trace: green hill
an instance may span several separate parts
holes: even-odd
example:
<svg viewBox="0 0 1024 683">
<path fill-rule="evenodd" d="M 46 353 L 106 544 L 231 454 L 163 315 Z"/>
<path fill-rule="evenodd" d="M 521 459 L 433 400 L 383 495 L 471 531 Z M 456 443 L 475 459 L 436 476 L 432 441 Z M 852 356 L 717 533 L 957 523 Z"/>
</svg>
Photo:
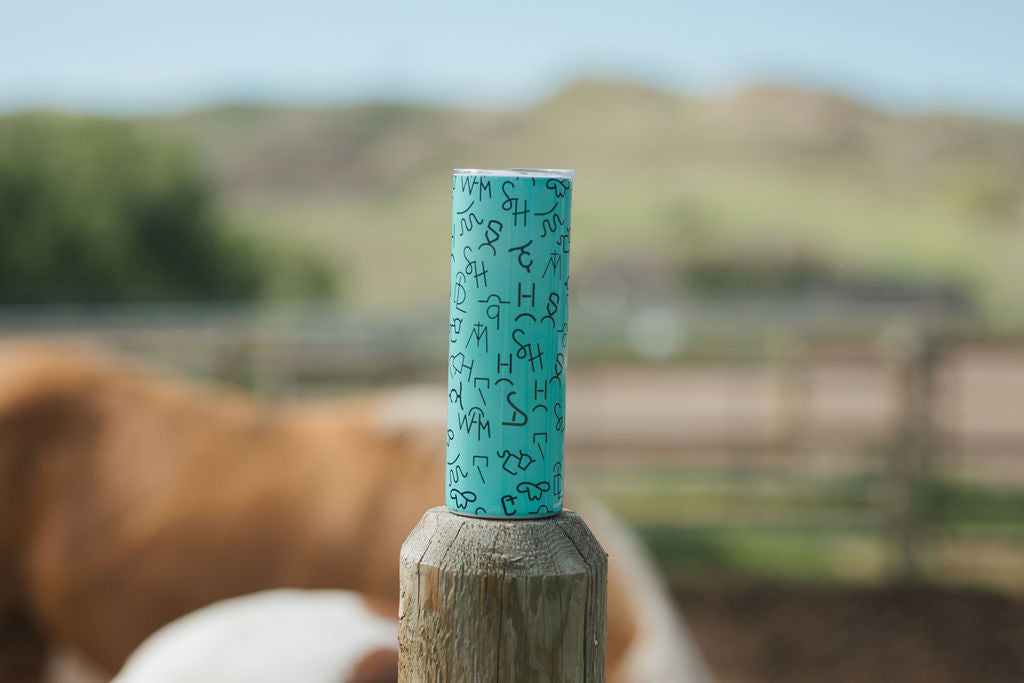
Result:
<svg viewBox="0 0 1024 683">
<path fill-rule="evenodd" d="M 371 105 L 332 109 L 226 107 L 175 117 L 137 121 L 144 134 L 183 140 L 198 151 L 237 221 L 285 244 L 314 247 L 345 274 L 344 290 L 355 300 L 383 307 L 442 301 L 446 297 L 450 170 L 454 167 L 554 166 L 576 168 L 573 273 L 584 284 L 616 264 L 628 263 L 670 293 L 680 286 L 712 286 L 737 279 L 756 290 L 766 281 L 748 278 L 751 266 L 766 261 L 801 287 L 819 281 L 876 281 L 963 289 L 995 323 L 1024 322 L 1024 269 L 1017 264 L 1024 252 L 1024 125 L 955 116 L 894 116 L 833 95 L 774 88 L 751 89 L 720 98 L 685 98 L 629 85 L 583 82 L 530 109 L 510 111 L 451 110 L 393 105 Z"/>
</svg>

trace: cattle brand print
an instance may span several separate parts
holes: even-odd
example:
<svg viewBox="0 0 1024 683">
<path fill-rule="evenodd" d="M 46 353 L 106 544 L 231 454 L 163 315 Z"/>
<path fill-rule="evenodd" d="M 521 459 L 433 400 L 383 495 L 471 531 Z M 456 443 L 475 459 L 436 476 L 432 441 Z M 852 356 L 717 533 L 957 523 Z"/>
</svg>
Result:
<svg viewBox="0 0 1024 683">
<path fill-rule="evenodd" d="M 565 372 L 567 353 L 567 318 L 572 171 L 455 171 L 453 189 L 448 385 L 446 504 L 455 513 L 493 517 L 543 517 L 561 510 L 565 415 Z"/>
</svg>

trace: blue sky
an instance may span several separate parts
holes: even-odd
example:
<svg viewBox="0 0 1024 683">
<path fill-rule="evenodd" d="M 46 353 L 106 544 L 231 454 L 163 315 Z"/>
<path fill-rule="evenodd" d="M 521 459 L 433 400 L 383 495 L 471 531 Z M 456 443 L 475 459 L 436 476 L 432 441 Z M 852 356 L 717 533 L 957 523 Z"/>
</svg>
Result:
<svg viewBox="0 0 1024 683">
<path fill-rule="evenodd" d="M 527 105 L 581 76 L 638 81 L 680 92 L 721 92 L 759 81 L 816 87 L 851 94 L 884 107 L 902 110 L 957 110 L 1024 119 L 1024 3 L 1019 0 L 846 2 L 737 0 L 661 2 L 634 0 L 619 3 L 499 0 L 355 3 L 296 0 L 289 2 L 179 0 L 175 2 L 42 0 L 19 2 L 0 1 L 0 110 L 51 107 L 125 114 L 185 109 L 236 100 L 313 104 L 345 103 L 380 98 L 494 107 Z"/>
</svg>

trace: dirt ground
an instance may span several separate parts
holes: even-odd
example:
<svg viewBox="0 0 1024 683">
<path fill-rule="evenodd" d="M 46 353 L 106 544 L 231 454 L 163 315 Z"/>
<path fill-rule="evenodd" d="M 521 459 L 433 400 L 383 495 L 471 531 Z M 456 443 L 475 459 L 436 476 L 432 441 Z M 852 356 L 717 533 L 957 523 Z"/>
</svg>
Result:
<svg viewBox="0 0 1024 683">
<path fill-rule="evenodd" d="M 813 683 L 874 682 L 933 683 L 977 681 L 991 683 L 1024 681 L 1024 597 L 959 589 L 915 588 L 839 588 L 764 585 L 679 587 L 674 593 L 718 683 L 762 682 Z"/>
</svg>

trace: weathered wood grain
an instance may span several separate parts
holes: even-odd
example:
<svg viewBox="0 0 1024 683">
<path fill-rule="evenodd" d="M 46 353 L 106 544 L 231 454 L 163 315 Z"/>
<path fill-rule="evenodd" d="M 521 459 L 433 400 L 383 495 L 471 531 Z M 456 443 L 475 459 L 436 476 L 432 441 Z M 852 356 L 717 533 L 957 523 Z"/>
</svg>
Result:
<svg viewBox="0 0 1024 683">
<path fill-rule="evenodd" d="M 460 681 L 599 682 L 605 680 L 607 556 L 579 515 L 567 510 L 547 519 L 504 521 L 458 516 L 439 506 L 427 512 L 402 546 L 400 562 L 399 680 L 408 683 L 427 681 Z"/>
</svg>

